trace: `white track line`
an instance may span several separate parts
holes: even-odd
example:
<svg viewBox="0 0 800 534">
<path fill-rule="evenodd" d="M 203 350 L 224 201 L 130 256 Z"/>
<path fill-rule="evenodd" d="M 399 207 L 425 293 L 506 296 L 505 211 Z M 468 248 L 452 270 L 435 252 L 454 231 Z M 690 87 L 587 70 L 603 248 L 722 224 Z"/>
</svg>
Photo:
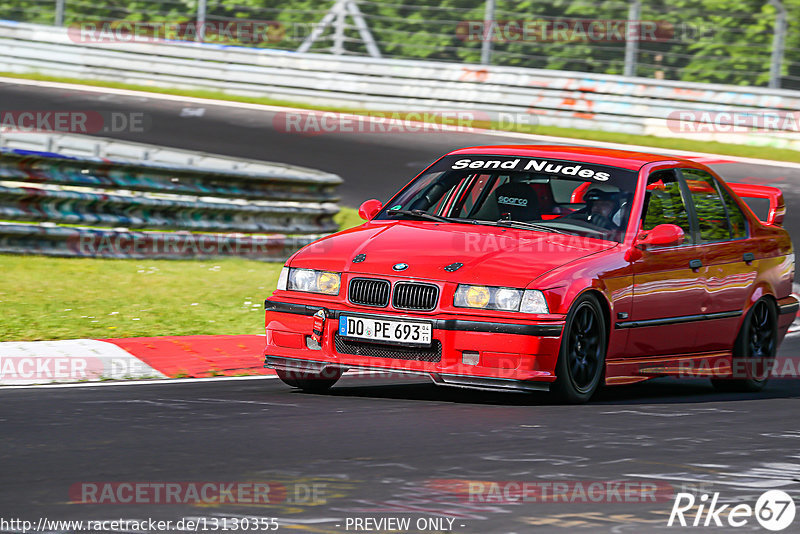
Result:
<svg viewBox="0 0 800 534">
<path fill-rule="evenodd" d="M 150 92 L 67 83 L 0 77 L 0 83 L 59 89 L 142 98 L 233 108 L 277 112 L 312 113 L 316 111 L 306 109 L 201 98 Z M 510 132 L 496 130 L 473 128 L 472 133 L 489 136 L 531 140 L 540 142 L 579 145 L 622 150 L 632 150 L 686 157 L 700 157 L 722 159 L 738 163 L 760 165 L 785 168 L 800 169 L 800 163 L 778 161 L 700 152 L 670 149 L 572 138 Z M 363 121 L 365 116 L 341 113 L 343 117 Z M 368 117 L 369 121 L 384 121 L 380 118 Z M 460 128 L 453 127 L 454 131 L 464 131 Z"/>
<path fill-rule="evenodd" d="M 159 385 L 188 383 L 249 380 L 276 379 L 278 375 L 249 375 L 251 376 L 221 377 L 184 378 L 176 379 L 167 378 L 159 379 L 141 379 L 115 380 L 96 382 L 62 383 L 16 385 L 0 385 L 0 392 L 7 390 L 50 388 L 52 389 L 69 388 L 104 387 L 142 385 Z M 343 375 L 349 377 L 377 376 L 384 375 L 395 378 L 390 371 L 349 371 Z"/>
<path fill-rule="evenodd" d="M 186 378 L 174 379 L 136 379 L 120 381 L 89 382 L 58 384 L 16 385 L 0 386 L 0 393 L 7 390 L 30 389 L 50 388 L 54 389 L 67 388 L 106 387 L 121 386 L 144 385 L 161 385 L 187 383 L 248 380 L 271 379 L 279 378 L 275 375 L 254 375 L 252 376 L 225 377 Z"/>
</svg>

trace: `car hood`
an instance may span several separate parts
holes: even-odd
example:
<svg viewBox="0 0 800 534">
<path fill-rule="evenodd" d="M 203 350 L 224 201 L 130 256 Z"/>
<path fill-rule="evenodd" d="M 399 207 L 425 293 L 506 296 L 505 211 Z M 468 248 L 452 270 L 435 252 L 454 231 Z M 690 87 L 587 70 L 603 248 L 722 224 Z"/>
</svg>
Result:
<svg viewBox="0 0 800 534">
<path fill-rule="evenodd" d="M 438 223 L 423 221 L 379 221 L 370 223 L 327 237 L 304 248 L 291 259 L 290 266 L 334 271 L 348 273 L 399 276 L 411 278 L 515 287 L 525 287 L 536 278 L 562 265 L 616 246 L 616 242 L 543 232 L 469 224 Z M 409 265 L 402 273 L 392 269 L 399 262 Z M 462 267 L 450 272 L 444 268 L 454 263 L 462 263 Z M 366 257 L 360 262 L 352 261 L 362 254 Z"/>
</svg>

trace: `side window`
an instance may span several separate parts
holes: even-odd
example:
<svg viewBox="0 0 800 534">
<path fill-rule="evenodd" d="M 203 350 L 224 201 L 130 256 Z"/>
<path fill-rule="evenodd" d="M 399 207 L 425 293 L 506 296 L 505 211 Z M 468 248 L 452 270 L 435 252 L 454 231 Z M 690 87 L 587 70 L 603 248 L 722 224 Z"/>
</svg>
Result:
<svg viewBox="0 0 800 534">
<path fill-rule="evenodd" d="M 648 179 L 644 210 L 642 218 L 642 230 L 651 230 L 661 224 L 675 224 L 684 230 L 684 244 L 692 242 L 692 233 L 688 215 L 678 180 L 673 171 L 659 171 L 651 175 Z"/>
<path fill-rule="evenodd" d="M 735 201 L 731 195 L 724 189 L 720 187 L 720 189 L 727 211 L 729 222 L 730 223 L 731 237 L 734 239 L 746 238 L 748 234 L 747 224 L 747 220 L 738 204 Z"/>
<path fill-rule="evenodd" d="M 731 234 L 727 216 L 727 211 L 717 187 L 717 183 L 713 176 L 704 171 L 696 169 L 680 169 L 689 189 L 697 216 L 699 233 L 702 242 L 710 242 L 730 239 Z"/>
</svg>

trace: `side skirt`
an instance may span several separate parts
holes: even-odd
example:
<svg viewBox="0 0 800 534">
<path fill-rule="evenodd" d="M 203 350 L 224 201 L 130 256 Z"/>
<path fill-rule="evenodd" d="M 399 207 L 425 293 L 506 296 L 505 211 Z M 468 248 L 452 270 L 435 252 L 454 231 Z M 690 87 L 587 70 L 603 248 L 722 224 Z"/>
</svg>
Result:
<svg viewBox="0 0 800 534">
<path fill-rule="evenodd" d="M 606 366 L 606 385 L 618 385 L 634 383 L 660 376 L 671 376 L 683 378 L 706 378 L 731 376 L 732 370 L 732 353 L 728 351 L 703 353 L 662 356 L 651 358 L 623 358 L 607 361 Z"/>
</svg>

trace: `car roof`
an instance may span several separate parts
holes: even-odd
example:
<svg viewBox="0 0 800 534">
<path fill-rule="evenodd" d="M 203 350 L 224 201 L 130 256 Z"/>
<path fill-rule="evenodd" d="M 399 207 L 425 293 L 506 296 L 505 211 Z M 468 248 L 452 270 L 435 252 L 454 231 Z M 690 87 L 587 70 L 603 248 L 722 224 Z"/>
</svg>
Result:
<svg viewBox="0 0 800 534">
<path fill-rule="evenodd" d="M 593 164 L 606 165 L 632 170 L 637 170 L 647 163 L 673 161 L 691 161 L 676 157 L 640 152 L 601 148 L 574 146 L 548 145 L 490 145 L 482 146 L 468 147 L 452 151 L 447 155 L 479 155 L 512 156 L 561 159 Z"/>
</svg>

